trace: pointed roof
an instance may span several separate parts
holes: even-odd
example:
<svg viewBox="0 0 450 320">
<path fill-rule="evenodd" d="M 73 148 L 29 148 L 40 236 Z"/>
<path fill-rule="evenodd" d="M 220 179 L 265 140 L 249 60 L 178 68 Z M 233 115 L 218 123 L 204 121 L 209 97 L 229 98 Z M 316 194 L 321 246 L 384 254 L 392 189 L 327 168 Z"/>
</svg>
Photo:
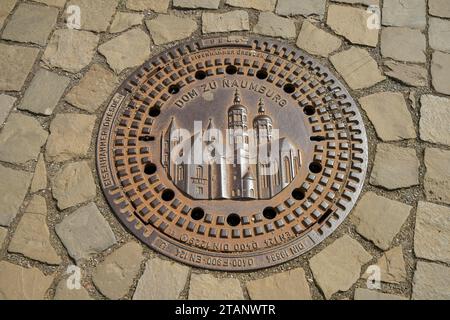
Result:
<svg viewBox="0 0 450 320">
<path fill-rule="evenodd" d="M 265 120 L 269 122 L 273 122 L 272 121 L 271 117 L 266 114 L 265 113 L 265 106 L 264 102 L 262 98 L 260 98 L 258 105 L 259 106 L 258 110 L 258 114 L 254 119 L 255 122 L 259 120 Z"/>
<path fill-rule="evenodd" d="M 252 170 L 251 167 L 248 167 L 248 169 L 246 173 L 243 177 L 244 180 L 256 180 Z"/>
<path fill-rule="evenodd" d="M 228 110 L 228 112 L 235 110 L 239 110 L 244 112 L 247 113 L 247 108 L 243 105 L 241 103 L 241 98 L 240 93 L 238 89 L 235 90 L 235 91 L 233 103 L 234 103 Z"/>
</svg>

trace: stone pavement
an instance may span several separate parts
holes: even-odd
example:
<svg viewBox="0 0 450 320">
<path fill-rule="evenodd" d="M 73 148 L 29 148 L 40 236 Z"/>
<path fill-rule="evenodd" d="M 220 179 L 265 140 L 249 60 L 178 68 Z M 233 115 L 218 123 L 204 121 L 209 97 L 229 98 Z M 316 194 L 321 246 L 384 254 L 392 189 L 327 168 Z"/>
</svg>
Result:
<svg viewBox="0 0 450 320">
<path fill-rule="evenodd" d="M 0 5 L 0 299 L 364 299 L 450 299 L 450 1 L 446 0 L 61 0 L 1 0 Z M 181 40 L 205 35 L 250 33 L 280 38 L 301 48 L 335 71 L 348 86 L 361 108 L 369 136 L 370 153 L 369 170 L 362 198 L 345 223 L 327 240 L 309 253 L 284 265 L 256 272 L 242 273 L 211 272 L 192 268 L 170 261 L 137 242 L 117 221 L 102 196 L 95 171 L 94 142 L 99 119 L 112 92 L 135 68 L 151 56 Z M 71 4 L 81 7 L 81 30 L 69 30 L 65 24 L 74 15 L 65 13 Z M 366 284 L 373 265 L 380 267 L 382 284 L 380 290 L 368 290 Z M 377 22 L 366 6 L 382 4 L 381 30 L 369 28 L 367 22 Z M 73 289 L 69 285 L 77 274 L 72 265 L 80 267 L 81 287 Z"/>
</svg>

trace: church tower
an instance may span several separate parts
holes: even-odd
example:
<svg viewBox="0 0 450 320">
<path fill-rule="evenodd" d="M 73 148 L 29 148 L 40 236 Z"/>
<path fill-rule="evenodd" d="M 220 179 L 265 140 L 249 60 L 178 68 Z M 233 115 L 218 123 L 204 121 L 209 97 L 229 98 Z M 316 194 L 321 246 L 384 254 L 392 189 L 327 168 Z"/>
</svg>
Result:
<svg viewBox="0 0 450 320">
<path fill-rule="evenodd" d="M 261 98 L 259 102 L 258 115 L 254 118 L 253 127 L 255 132 L 257 148 L 257 161 L 256 170 L 258 179 L 257 182 L 258 195 L 260 199 L 267 199 L 272 197 L 273 193 L 273 179 L 274 179 L 272 171 L 275 167 L 274 164 L 268 161 L 271 152 L 270 148 L 271 148 L 273 124 L 271 117 L 266 114 L 263 100 Z M 267 157 L 263 157 L 264 153 L 266 153 Z"/>
<path fill-rule="evenodd" d="M 228 130 L 229 128 L 228 146 L 233 156 L 232 163 L 229 167 L 229 180 L 231 187 L 230 193 L 232 198 L 239 198 L 243 197 L 243 186 L 242 182 L 245 175 L 246 175 L 249 162 L 249 146 L 248 123 L 248 111 L 246 107 L 241 104 L 241 99 L 238 89 L 235 93 L 233 104 L 228 110 Z"/>
</svg>

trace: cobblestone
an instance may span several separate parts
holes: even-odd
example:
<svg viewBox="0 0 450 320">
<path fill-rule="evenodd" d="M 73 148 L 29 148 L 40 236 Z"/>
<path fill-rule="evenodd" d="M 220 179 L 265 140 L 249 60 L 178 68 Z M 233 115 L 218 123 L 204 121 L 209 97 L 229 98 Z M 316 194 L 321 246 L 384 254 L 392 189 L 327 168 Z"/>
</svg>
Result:
<svg viewBox="0 0 450 320">
<path fill-rule="evenodd" d="M 143 31 L 139 29 L 132 29 L 101 45 L 98 50 L 106 59 L 109 66 L 118 74 L 125 69 L 138 66 L 144 62 L 150 55 L 150 40 L 147 34 Z M 131 52 L 127 49 L 131 46 L 133 47 L 133 51 Z"/>
<path fill-rule="evenodd" d="M 110 95 L 112 91 L 116 86 L 118 81 L 115 75 L 107 69 L 98 64 L 94 64 L 85 75 L 79 83 L 79 84 L 72 88 L 66 97 L 66 101 L 80 109 L 93 113 L 103 104 Z"/>
<path fill-rule="evenodd" d="M 49 66 L 60 68 L 69 72 L 75 73 L 78 72 L 89 64 L 94 56 L 95 50 L 99 41 L 99 37 L 93 33 L 85 31 L 81 31 L 69 29 L 59 29 L 54 32 L 46 49 L 42 58 L 43 62 Z"/>
<path fill-rule="evenodd" d="M 390 77 L 396 79 L 405 84 L 411 86 L 419 87 L 423 87 L 427 86 L 428 82 L 428 72 L 426 68 L 420 65 L 410 65 L 399 62 L 393 61 L 387 61 L 383 64 L 389 69 L 384 73 Z"/>
<path fill-rule="evenodd" d="M 385 0 L 383 3 L 382 17 L 382 21 L 383 25 L 391 26 L 408 27 L 420 29 L 424 29 L 426 25 L 426 0 L 410 0 L 406 1 L 402 0 Z"/>
<path fill-rule="evenodd" d="M 333 52 L 340 48 L 343 42 L 337 37 L 317 27 L 312 23 L 306 20 L 305 20 L 302 25 L 297 41 L 297 46 L 311 54 L 320 56 L 327 57 Z"/>
<path fill-rule="evenodd" d="M 420 137 L 422 140 L 434 143 L 443 144 L 450 146 L 450 126 L 448 125 L 450 122 L 450 99 L 431 95 L 423 95 L 421 99 Z"/>
<path fill-rule="evenodd" d="M 26 80 L 34 64 L 39 52 L 37 48 L 26 47 L 9 45 L 0 43 L 0 70 L 3 70 L 0 74 L 0 90 L 9 91 L 20 91 Z"/>
<path fill-rule="evenodd" d="M 309 263 L 314 276 L 319 286 L 322 290 L 328 300 L 335 292 L 344 292 L 350 289 L 353 284 L 359 279 L 361 272 L 361 267 L 372 259 L 371 255 L 365 251 L 363 247 L 355 240 L 346 235 L 344 235 L 312 258 Z"/>
<path fill-rule="evenodd" d="M 86 162 L 67 163 L 56 175 L 53 181 L 52 189 L 53 193 L 53 197 L 57 200 L 57 207 L 62 210 L 90 200 L 94 199 L 96 195 L 96 185 L 89 166 Z"/>
<path fill-rule="evenodd" d="M 433 148 L 427 148 L 425 151 L 425 160 L 426 172 L 424 180 L 425 193 L 428 200 L 431 201 L 436 201 L 450 204 L 450 173 L 448 169 L 450 166 L 450 151 Z"/>
<path fill-rule="evenodd" d="M 434 88 L 437 92 L 445 94 L 450 95 L 450 54 L 445 53 L 437 51 L 433 53 L 431 67 L 432 83 Z"/>
<path fill-rule="evenodd" d="M 367 192 L 361 199 L 354 210 L 352 219 L 356 226 L 356 231 L 365 238 L 371 241 L 382 250 L 388 250 L 394 238 L 399 232 L 410 214 L 412 207 L 397 201 L 391 200 L 385 197 L 379 196 L 372 192 Z"/>
<path fill-rule="evenodd" d="M 370 180 L 371 184 L 383 187 L 387 189 L 392 190 L 414 186 L 419 184 L 419 168 L 420 164 L 418 158 L 417 158 L 415 149 L 399 147 L 388 144 L 378 144 L 375 161 Z"/>
<path fill-rule="evenodd" d="M 418 63 L 426 63 L 426 37 L 418 30 L 395 27 L 391 27 L 389 28 L 384 28 L 381 33 L 381 53 L 384 58 L 391 58 L 400 61 Z M 400 42 L 402 45 L 398 46 Z"/>
<path fill-rule="evenodd" d="M 94 203 L 90 203 L 78 209 L 65 218 L 62 222 L 56 225 L 55 230 L 71 257 L 77 261 L 83 259 L 87 259 L 91 256 L 102 252 L 116 243 L 116 239 L 110 227 Z"/>
<path fill-rule="evenodd" d="M 127 294 L 140 269 L 140 265 L 144 258 L 142 254 L 142 249 L 140 245 L 134 242 L 130 242 L 118 249 L 110 255 L 106 257 L 106 259 L 97 266 L 93 273 L 93 281 L 96 287 L 106 296 L 111 299 L 119 299 Z"/>
<path fill-rule="evenodd" d="M 351 7 L 331 4 L 329 7 L 327 19 L 327 23 L 334 32 L 343 36 L 352 43 L 357 44 L 365 45 L 373 47 L 377 46 L 378 42 L 378 35 L 379 33 L 377 29 L 369 29 L 367 22 L 370 15 L 366 10 Z"/>
<path fill-rule="evenodd" d="M 41 148 L 47 140 L 48 132 L 43 129 L 37 120 L 31 117 L 16 113 L 10 115 L 8 120 L 0 134 L 0 161 L 18 164 L 22 164 L 32 160 L 36 160 L 40 152 Z"/>
<path fill-rule="evenodd" d="M 167 13 L 169 5 L 170 0 L 127 0 L 126 5 L 127 8 L 132 10 L 139 11 L 150 10 L 154 12 L 161 13 Z"/>
<path fill-rule="evenodd" d="M 368 88 L 386 79 L 382 74 L 376 62 L 366 50 L 353 47 L 351 49 L 338 53 L 330 57 L 332 64 L 352 89 L 359 89 Z"/>
<path fill-rule="evenodd" d="M 147 261 L 144 272 L 139 281 L 132 300 L 163 300 L 178 299 L 186 284 L 189 274 L 189 268 L 180 264 L 158 258 L 154 258 Z"/>
<path fill-rule="evenodd" d="M 94 0 L 96 1 L 88 0 L 71 0 L 68 2 L 68 6 L 72 5 L 80 7 L 81 13 L 81 29 L 91 31 L 98 32 L 102 32 L 106 31 L 116 10 L 119 0 Z"/>
<path fill-rule="evenodd" d="M 450 300 L 450 268 L 438 264 L 418 261 L 413 281 L 413 290 L 412 299 L 417 300 Z"/>
<path fill-rule="evenodd" d="M 390 92 L 381 92 L 364 97 L 359 99 L 359 102 L 374 126 L 377 134 L 380 139 L 384 141 L 397 141 L 405 139 L 414 139 L 416 135 L 411 115 L 408 110 L 404 96 L 400 93 Z"/>
<path fill-rule="evenodd" d="M 9 226 L 17 214 L 21 206 L 31 182 L 32 174 L 22 171 L 11 169 L 0 165 L 0 182 L 0 208 L 3 208 L 0 212 L 0 226 Z"/>
<path fill-rule="evenodd" d="M 235 10 L 227 13 L 220 14 L 214 13 L 202 13 L 202 32 L 206 34 L 207 33 L 222 32 L 241 31 L 250 30 L 248 13 L 245 11 L 239 10 Z"/>
<path fill-rule="evenodd" d="M 192 274 L 190 283 L 189 298 L 191 300 L 244 300 L 242 289 L 238 280 L 231 278 L 224 278 L 220 279 L 213 276 L 209 274 Z"/>
<path fill-rule="evenodd" d="M 27 3 L 23 3 L 18 6 L 11 18 L 11 19 L 4 29 L 2 37 L 4 39 L 20 42 L 29 43 L 34 43 L 42 46 L 46 44 L 49 36 L 57 20 L 58 14 L 58 9 L 56 8 L 33 5 Z"/>
<path fill-rule="evenodd" d="M 189 18 L 184 18 L 171 15 L 160 15 L 156 18 L 151 20 L 146 20 L 145 22 L 155 44 L 159 45 L 183 39 L 189 37 L 197 28 L 197 23 L 193 20 Z"/>
<path fill-rule="evenodd" d="M 48 161 L 61 162 L 78 157 L 86 156 L 89 149 L 92 137 L 92 133 L 95 122 L 95 116 L 79 114 L 57 114 L 51 123 L 50 128 L 50 134 L 46 148 L 46 158 Z"/>
<path fill-rule="evenodd" d="M 7 300 L 40 300 L 44 299 L 46 291 L 48 290 L 53 280 L 53 277 L 44 275 L 41 271 L 36 268 L 26 268 L 4 261 L 0 261 L 0 285 L 0 298 Z"/>
<path fill-rule="evenodd" d="M 259 16 L 258 21 L 253 30 L 253 32 L 268 36 L 286 38 L 284 39 L 293 38 L 296 36 L 296 30 L 294 22 L 289 19 L 280 17 L 272 13 L 266 12 L 262 12 Z"/>
<path fill-rule="evenodd" d="M 45 69 L 40 69 L 35 76 L 26 92 L 22 101 L 19 107 L 20 110 L 26 110 L 34 113 L 48 116 L 52 114 L 70 82 L 70 78 L 56 74 Z"/>
<path fill-rule="evenodd" d="M 276 8 L 276 13 L 282 15 L 288 16 L 295 15 L 301 15 L 305 16 L 316 15 L 320 17 L 324 16 L 326 4 L 326 0 L 305 0 L 301 1 L 293 0 L 278 0 Z"/>
<path fill-rule="evenodd" d="M 280 273 L 261 279 L 249 281 L 246 285 L 249 295 L 252 300 L 311 300 L 311 295 L 309 286 L 303 269 L 299 268 Z"/>
<path fill-rule="evenodd" d="M 45 198 L 36 194 L 28 204 L 24 214 L 19 223 L 11 240 L 8 250 L 10 252 L 20 253 L 29 258 L 53 265 L 58 265 L 61 261 L 61 259 L 50 243 L 50 233 L 46 222 L 47 216 L 47 206 Z"/>
<path fill-rule="evenodd" d="M 450 248 L 448 244 L 450 243 L 450 208 L 426 202 L 419 202 L 416 217 L 414 244 L 414 249 L 416 256 L 429 260 L 437 261 L 441 261 L 446 263 L 450 263 Z"/>
<path fill-rule="evenodd" d="M 445 52 L 450 53 L 450 40 L 449 36 L 450 32 L 450 20 L 443 19 L 431 18 L 429 24 L 430 22 L 429 33 L 429 39 L 430 47 L 433 49 Z"/>
<path fill-rule="evenodd" d="M 0 126 L 1 128 L 3 124 L 7 118 L 13 106 L 17 99 L 14 97 L 8 95 L 2 94 L 0 94 Z"/>
</svg>

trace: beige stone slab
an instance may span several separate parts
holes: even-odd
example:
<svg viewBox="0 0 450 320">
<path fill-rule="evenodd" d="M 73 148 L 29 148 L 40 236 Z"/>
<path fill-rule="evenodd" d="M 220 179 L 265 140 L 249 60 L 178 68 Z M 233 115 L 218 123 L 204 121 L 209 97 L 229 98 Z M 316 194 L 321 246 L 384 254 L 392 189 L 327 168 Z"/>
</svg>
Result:
<svg viewBox="0 0 450 320">
<path fill-rule="evenodd" d="M 48 116 L 52 114 L 58 103 L 63 95 L 71 80 L 70 78 L 49 71 L 45 69 L 39 69 L 25 93 L 24 97 L 18 108 L 21 110 L 26 110 L 36 114 Z"/>
<path fill-rule="evenodd" d="M 394 145 L 386 144 L 378 144 L 376 154 L 375 160 L 370 179 L 371 184 L 383 187 L 389 190 L 393 190 L 401 188 L 408 188 L 419 184 L 419 169 L 420 163 L 417 157 L 415 149 L 399 147 Z"/>
<path fill-rule="evenodd" d="M 126 5 L 127 9 L 138 11 L 150 10 L 154 12 L 161 13 L 167 13 L 167 11 L 169 6 L 170 0 L 127 0 Z"/>
<path fill-rule="evenodd" d="M 335 293 L 348 291 L 355 282 L 360 278 L 361 272 L 361 267 L 372 259 L 371 255 L 365 251 L 363 247 L 355 240 L 346 235 L 344 235 L 310 259 L 309 263 L 315 279 L 328 300 Z"/>
<path fill-rule="evenodd" d="M 0 43 L 0 70 L 3 70 L 0 74 L 0 90 L 9 91 L 20 91 L 22 88 L 32 68 L 39 53 L 39 49 L 35 48 L 11 45 Z"/>
<path fill-rule="evenodd" d="M 378 43 L 378 37 L 379 31 L 375 28 L 369 28 L 367 22 L 371 15 L 371 13 L 363 9 L 346 6 L 331 4 L 328 9 L 327 23 L 330 28 L 336 33 L 343 36 L 352 43 L 357 44 L 364 45 L 372 47 L 376 47 Z"/>
<path fill-rule="evenodd" d="M 61 162 L 78 157 L 82 157 L 86 156 L 91 145 L 92 135 L 96 117 L 90 115 L 66 113 L 59 113 L 53 120 L 50 125 L 50 135 L 46 147 L 46 161 Z"/>
<path fill-rule="evenodd" d="M 277 273 L 273 275 L 260 279 L 249 281 L 246 285 L 249 295 L 252 300 L 311 300 L 311 295 L 309 286 L 303 268 L 297 268 L 289 271 Z"/>
<path fill-rule="evenodd" d="M 0 209 L 0 226 L 9 226 L 16 216 L 22 204 L 31 182 L 32 174 L 27 172 L 11 169 L 0 165 Z"/>
<path fill-rule="evenodd" d="M 274 11 L 277 0 L 226 0 L 225 3 L 226 4 L 230 6 L 237 7 L 245 8 L 249 8 L 262 11 Z"/>
<path fill-rule="evenodd" d="M 248 12 L 241 10 L 235 10 L 230 12 L 222 13 L 212 13 L 206 12 L 202 14 L 202 32 L 206 34 L 207 33 L 223 32 L 240 31 L 246 31 L 250 30 L 249 19 Z"/>
<path fill-rule="evenodd" d="M 43 46 L 46 44 L 49 36 L 56 23 L 59 11 L 57 8 L 34 5 L 26 3 L 22 3 L 18 7 L 10 19 L 3 32 L 2 37 L 4 39 L 20 42 L 37 44 Z"/>
<path fill-rule="evenodd" d="M 383 250 L 389 249 L 395 237 L 400 231 L 410 214 L 412 207 L 403 203 L 379 196 L 372 192 L 367 192 L 359 201 L 355 209 L 354 210 L 351 218 L 356 226 L 356 231 L 365 238 L 371 241 L 377 246 Z"/>
<path fill-rule="evenodd" d="M 53 196 L 57 201 L 58 208 L 62 210 L 94 199 L 96 195 L 96 187 L 92 172 L 87 162 L 81 161 L 83 162 L 68 163 L 59 170 L 53 180 L 52 187 Z"/>
<path fill-rule="evenodd" d="M 154 43 L 158 45 L 167 43 L 183 39 L 189 37 L 197 28 L 197 23 L 193 19 L 189 18 L 184 18 L 172 15 L 159 15 L 154 19 L 145 21 L 147 27 L 152 37 Z"/>
<path fill-rule="evenodd" d="M 371 87 L 380 82 L 386 79 L 382 74 L 377 63 L 367 51 L 363 49 L 352 47 L 351 49 L 340 52 L 330 57 L 330 59 L 333 65 L 346 82 L 351 88 L 356 90 Z"/>
<path fill-rule="evenodd" d="M 421 102 L 421 114 L 419 128 L 420 126 L 420 137 L 422 140 L 434 143 L 442 144 L 450 146 L 450 99 L 442 97 L 430 95 L 423 95 L 420 100 Z"/>
<path fill-rule="evenodd" d="M 178 299 L 181 293 L 184 289 L 189 275 L 189 268 L 183 265 L 171 261 L 158 258 L 153 258 L 146 262 L 146 266 L 144 272 L 139 281 L 132 300 L 173 300 Z"/>
<path fill-rule="evenodd" d="M 189 293 L 189 300 L 244 300 L 242 289 L 238 280 L 233 278 L 217 278 L 210 274 L 192 274 L 191 277 Z"/>
<path fill-rule="evenodd" d="M 95 285 L 105 296 L 111 299 L 120 299 L 128 293 L 140 269 L 141 262 L 145 259 L 142 253 L 142 247 L 135 242 L 129 242 L 118 249 L 108 256 L 97 266 L 93 272 L 92 278 Z"/>
<path fill-rule="evenodd" d="M 70 29 L 59 29 L 54 32 L 44 53 L 42 60 L 48 66 L 59 68 L 74 73 L 78 72 L 85 67 L 91 62 L 96 50 L 99 40 L 99 36 L 93 33 L 86 31 L 82 31 Z"/>
<path fill-rule="evenodd" d="M 340 48 L 343 42 L 337 37 L 317 27 L 312 23 L 307 20 L 306 19 L 303 23 L 296 43 L 298 47 L 304 50 L 313 55 L 318 55 L 323 57 L 327 57 L 333 52 Z"/>
<path fill-rule="evenodd" d="M 374 126 L 378 137 L 384 141 L 397 141 L 405 139 L 412 139 L 416 138 L 416 134 L 411 115 L 409 111 L 404 97 L 401 93 L 391 92 L 382 92 L 363 97 L 359 99 L 359 102 Z"/>
<path fill-rule="evenodd" d="M 414 237 L 414 251 L 417 257 L 423 258 L 428 260 L 439 261 L 446 263 L 450 263 L 450 208 L 432 203 L 419 201 L 417 210 Z"/>
<path fill-rule="evenodd" d="M 450 151 L 433 148 L 427 148 L 425 151 L 425 163 L 426 171 L 424 181 L 425 193 L 428 201 L 442 202 L 450 205 L 450 171 L 448 170 L 450 167 Z"/>
<path fill-rule="evenodd" d="M 431 71 L 432 79 L 432 83 L 434 88 L 437 92 L 445 94 L 450 96 L 450 54 L 445 53 L 437 51 L 435 51 L 432 56 Z"/>
<path fill-rule="evenodd" d="M 417 264 L 415 274 L 414 273 L 412 300 L 450 300 L 450 268 L 439 264 L 419 261 Z"/>
<path fill-rule="evenodd" d="M 23 164 L 31 160 L 36 160 L 40 152 L 41 148 L 47 140 L 48 132 L 42 128 L 41 124 L 36 119 L 32 117 L 17 113 L 14 113 L 9 116 L 8 120 L 0 134 L 0 161 L 2 161 L 17 164 Z"/>
<path fill-rule="evenodd" d="M 137 29 L 132 29 L 116 37 L 101 45 L 98 50 L 106 59 L 109 66 L 118 74 L 126 69 L 138 66 L 145 62 L 150 57 L 150 40 L 147 34 L 143 30 Z M 132 47 L 132 52 L 128 49 Z"/>
<path fill-rule="evenodd" d="M 293 38 L 296 36 L 296 29 L 295 25 L 293 21 L 287 18 L 280 17 L 273 13 L 269 12 L 262 12 L 259 16 L 257 24 L 254 27 L 253 32 L 264 35 L 274 37 L 278 37 L 286 39 Z"/>
<path fill-rule="evenodd" d="M 43 262 L 52 265 L 57 265 L 61 263 L 61 259 L 51 244 L 50 239 L 50 232 L 46 221 L 47 217 L 47 207 L 45 198 L 36 194 L 30 201 L 12 237 L 8 250 L 10 252 L 19 253 L 31 259 Z"/>
<path fill-rule="evenodd" d="M 5 300 L 43 300 L 47 291 L 49 288 L 53 280 L 53 276 L 50 275 L 46 276 L 38 268 L 26 268 L 4 261 L 0 261 L 0 297 Z"/>
</svg>

